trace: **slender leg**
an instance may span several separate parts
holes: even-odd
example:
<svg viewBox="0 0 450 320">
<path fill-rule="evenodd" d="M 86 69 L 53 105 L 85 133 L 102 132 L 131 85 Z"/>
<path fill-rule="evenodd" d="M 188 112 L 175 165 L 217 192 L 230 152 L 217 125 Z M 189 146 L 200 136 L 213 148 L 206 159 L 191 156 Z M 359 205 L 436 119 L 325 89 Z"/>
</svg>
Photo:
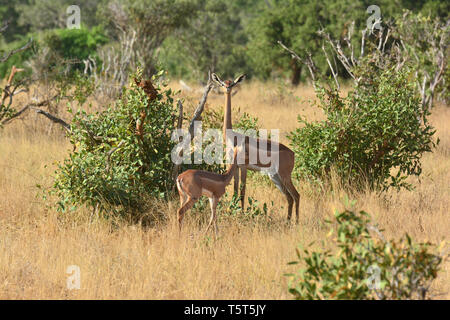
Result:
<svg viewBox="0 0 450 320">
<path fill-rule="evenodd" d="M 179 191 L 180 199 L 180 208 L 186 203 L 187 199 L 187 197 L 183 191 Z"/>
<path fill-rule="evenodd" d="M 292 182 L 292 181 L 291 177 L 287 178 L 286 179 L 285 186 L 290 195 L 295 202 L 296 218 L 296 223 L 300 222 L 299 221 L 299 208 L 300 196 Z"/>
<path fill-rule="evenodd" d="M 287 188 L 286 184 L 281 178 L 279 174 L 278 173 L 276 174 L 270 176 L 270 177 L 272 181 L 277 187 L 285 196 L 288 202 L 288 212 L 287 219 L 289 220 L 291 219 L 292 211 L 294 200 Z"/>
<path fill-rule="evenodd" d="M 291 218 L 293 205 L 294 201 L 288 191 L 285 191 L 284 193 L 287 199 L 288 203 L 288 213 L 287 218 L 289 222 Z"/>
<path fill-rule="evenodd" d="M 209 223 L 205 232 L 205 235 L 209 230 L 209 229 L 214 222 L 215 231 L 215 235 L 217 238 L 218 227 L 217 229 L 216 214 L 216 208 L 218 203 L 218 199 L 215 197 L 211 197 L 213 198 L 209 198 L 210 205 L 211 209 L 211 215 Z"/>
<path fill-rule="evenodd" d="M 214 221 L 215 233 L 215 237 L 216 239 L 219 231 L 217 220 L 217 216 L 216 209 L 219 199 L 218 198 L 214 198 L 213 200 L 214 216 Z"/>
<path fill-rule="evenodd" d="M 240 199 L 241 203 L 242 211 L 244 211 L 245 203 L 246 183 L 247 171 L 247 169 L 246 168 L 240 168 L 241 172 L 241 182 Z"/>
<path fill-rule="evenodd" d="M 177 213 L 178 220 L 179 224 L 179 231 L 181 231 L 182 222 L 185 212 L 191 208 L 197 200 L 198 199 L 194 199 L 189 196 L 188 195 L 188 200 L 181 206 Z"/>
<path fill-rule="evenodd" d="M 237 169 L 236 171 L 235 169 L 234 178 L 234 196 L 236 196 L 236 198 L 239 194 L 239 169 Z"/>
</svg>

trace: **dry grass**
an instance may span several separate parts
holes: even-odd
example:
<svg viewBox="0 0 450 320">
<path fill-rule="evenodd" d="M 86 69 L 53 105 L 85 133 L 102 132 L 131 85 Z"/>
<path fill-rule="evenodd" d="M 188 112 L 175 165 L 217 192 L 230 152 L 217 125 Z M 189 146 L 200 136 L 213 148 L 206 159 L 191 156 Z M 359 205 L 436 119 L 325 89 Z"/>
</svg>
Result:
<svg viewBox="0 0 450 320">
<path fill-rule="evenodd" d="M 51 186 L 55 162 L 67 156 L 70 147 L 58 129 L 47 135 L 48 123 L 32 115 L 9 125 L 0 135 L 0 299 L 119 299 L 289 299 L 287 279 L 282 274 L 295 270 L 286 263 L 295 258 L 295 246 L 324 238 L 328 230 L 322 221 L 336 209 L 342 209 L 341 199 L 345 196 L 342 191 L 321 195 L 311 195 L 306 185 L 298 185 L 301 197 L 299 226 L 284 225 L 286 204 L 283 196 L 272 186 L 255 177 L 249 182 L 247 195 L 270 205 L 273 200 L 273 223 L 249 225 L 239 220 L 223 216 L 219 222 L 221 238 L 214 240 L 202 235 L 209 210 L 188 212 L 184 222 L 182 235 L 178 235 L 174 215 L 179 202 L 155 203 L 151 213 L 159 213 L 168 217 L 167 221 L 150 228 L 120 220 L 91 219 L 88 210 L 82 209 L 69 216 L 60 215 L 52 209 L 48 209 L 42 198 L 36 196 L 39 192 L 37 184 L 47 187 Z M 433 112 L 432 121 L 441 140 L 440 146 L 431 154 L 426 155 L 423 160 L 424 171 L 420 180 L 414 179 L 415 191 L 389 192 L 380 196 L 374 193 L 367 193 L 352 195 L 358 202 L 357 206 L 369 212 L 385 231 L 386 238 L 397 238 L 407 231 L 416 240 L 442 241 L 449 238 L 450 128 L 450 109 L 439 105 Z M 314 91 L 308 87 L 301 87 L 290 92 L 276 85 L 247 82 L 233 98 L 233 106 L 258 117 L 262 128 L 280 128 L 282 142 L 287 142 L 286 134 L 297 126 L 296 115 L 300 114 L 310 119 L 319 119 L 323 116 L 318 109 L 310 107 L 306 100 L 314 98 Z M 432 296 L 449 299 L 450 281 L 447 261 L 433 286 Z M 78 265 L 81 270 L 81 290 L 68 290 L 66 268 L 70 265 Z M 208 108 L 222 108 L 224 96 L 212 95 L 208 101 Z M 190 101 L 193 108 L 198 98 L 196 94 Z"/>
</svg>

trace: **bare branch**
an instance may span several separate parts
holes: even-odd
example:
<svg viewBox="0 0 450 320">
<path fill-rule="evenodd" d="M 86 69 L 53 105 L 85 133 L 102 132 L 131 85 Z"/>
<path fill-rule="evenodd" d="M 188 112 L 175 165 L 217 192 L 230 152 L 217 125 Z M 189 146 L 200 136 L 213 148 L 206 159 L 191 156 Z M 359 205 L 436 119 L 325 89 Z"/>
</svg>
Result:
<svg viewBox="0 0 450 320">
<path fill-rule="evenodd" d="M 183 106 L 181 100 L 178 100 L 179 115 L 178 118 L 177 125 L 177 129 L 181 129 L 182 128 L 183 114 Z"/>
<path fill-rule="evenodd" d="M 368 30 L 366 27 L 362 32 L 361 45 L 361 50 L 360 57 L 363 57 L 364 55 L 365 41 L 365 37 Z"/>
<path fill-rule="evenodd" d="M 387 30 L 387 35 L 386 33 L 385 39 L 382 46 L 382 50 L 381 50 L 384 54 L 386 44 L 389 38 L 389 37 L 391 30 L 389 27 Z"/>
<path fill-rule="evenodd" d="M 286 46 L 280 41 L 278 41 L 278 43 L 283 49 L 287 51 L 291 54 L 292 58 L 296 59 L 307 66 L 312 78 L 314 88 L 317 89 L 316 84 L 316 75 L 317 69 L 312 59 L 311 53 L 307 52 L 306 53 L 306 58 L 302 58 L 296 53 L 291 49 Z"/>
<path fill-rule="evenodd" d="M 341 46 L 339 42 L 338 41 L 334 41 L 332 40 L 330 35 L 323 30 L 325 29 L 318 30 L 318 34 L 325 38 L 331 46 L 339 60 L 346 70 L 349 75 L 353 78 L 357 84 L 358 80 L 354 74 L 352 70 L 355 65 L 356 67 L 357 62 L 354 58 L 350 60 L 349 59 L 343 51 Z"/>
<path fill-rule="evenodd" d="M 19 48 L 13 50 L 9 52 L 4 54 L 3 57 L 0 58 L 0 63 L 6 62 L 12 55 L 22 51 L 24 51 L 31 47 L 32 43 L 33 43 L 33 39 L 31 38 L 25 45 Z"/>
<path fill-rule="evenodd" d="M 0 27 L 0 33 L 3 33 L 8 27 L 10 23 L 10 20 L 6 20 L 8 21 L 5 21 L 2 27 Z"/>
<path fill-rule="evenodd" d="M 337 69 L 335 71 L 330 61 L 327 53 L 325 49 L 324 45 L 322 45 L 322 49 L 325 55 L 327 61 L 336 84 L 337 90 L 340 90 L 340 86 L 338 78 Z"/>
<path fill-rule="evenodd" d="M 48 118 L 49 119 L 53 122 L 61 125 L 69 132 L 71 132 L 71 126 L 65 121 L 41 109 L 34 107 L 31 108 L 37 112 L 35 113 L 41 114 Z"/>
<path fill-rule="evenodd" d="M 182 129 L 183 113 L 183 106 L 181 100 L 178 100 L 179 115 L 178 118 L 177 125 L 177 129 Z M 180 164 L 175 164 L 172 171 L 172 178 L 175 180 L 177 177 L 179 172 Z M 183 149 L 181 149 L 179 153 L 179 156 L 182 157 L 183 155 Z"/>
<path fill-rule="evenodd" d="M 187 85 L 184 81 L 180 79 L 179 82 L 183 89 L 184 90 L 190 92 L 192 92 L 192 88 Z"/>
<path fill-rule="evenodd" d="M 213 83 L 211 76 L 211 72 L 209 70 L 208 75 L 208 81 L 203 94 L 196 109 L 194 113 L 194 115 L 190 123 L 189 130 L 190 135 L 192 140 L 194 136 L 194 125 L 195 121 L 199 120 L 204 109 L 207 99 L 207 97 L 214 84 Z"/>
<path fill-rule="evenodd" d="M 30 105 L 26 105 L 26 106 L 22 108 L 22 109 L 6 119 L 2 120 L 0 123 L 2 126 L 9 123 L 10 122 L 21 115 L 22 114 L 29 109 Z"/>
</svg>

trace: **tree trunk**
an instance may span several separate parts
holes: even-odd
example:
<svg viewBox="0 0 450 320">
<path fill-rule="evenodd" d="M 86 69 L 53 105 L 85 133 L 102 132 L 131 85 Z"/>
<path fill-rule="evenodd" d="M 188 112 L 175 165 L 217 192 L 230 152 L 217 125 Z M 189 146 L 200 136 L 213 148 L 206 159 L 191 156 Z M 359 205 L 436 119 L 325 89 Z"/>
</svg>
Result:
<svg viewBox="0 0 450 320">
<path fill-rule="evenodd" d="M 291 84 L 294 86 L 298 86 L 300 82 L 301 77 L 301 73 L 302 69 L 295 59 L 292 59 L 291 62 L 291 68 L 292 72 L 291 79 Z"/>
</svg>

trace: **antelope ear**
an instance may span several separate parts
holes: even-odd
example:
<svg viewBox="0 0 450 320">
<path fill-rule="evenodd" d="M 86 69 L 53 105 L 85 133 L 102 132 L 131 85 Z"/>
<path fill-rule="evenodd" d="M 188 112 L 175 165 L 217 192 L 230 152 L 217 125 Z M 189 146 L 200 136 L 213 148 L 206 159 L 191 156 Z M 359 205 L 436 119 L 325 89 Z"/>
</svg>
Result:
<svg viewBox="0 0 450 320">
<path fill-rule="evenodd" d="M 241 75 L 234 80 L 233 84 L 235 85 L 239 83 L 240 82 L 245 79 L 246 75 L 244 74 Z"/>
<path fill-rule="evenodd" d="M 224 84 L 217 74 L 213 73 L 212 73 L 211 77 L 213 81 L 220 85 L 221 86 L 225 86 Z"/>
</svg>

